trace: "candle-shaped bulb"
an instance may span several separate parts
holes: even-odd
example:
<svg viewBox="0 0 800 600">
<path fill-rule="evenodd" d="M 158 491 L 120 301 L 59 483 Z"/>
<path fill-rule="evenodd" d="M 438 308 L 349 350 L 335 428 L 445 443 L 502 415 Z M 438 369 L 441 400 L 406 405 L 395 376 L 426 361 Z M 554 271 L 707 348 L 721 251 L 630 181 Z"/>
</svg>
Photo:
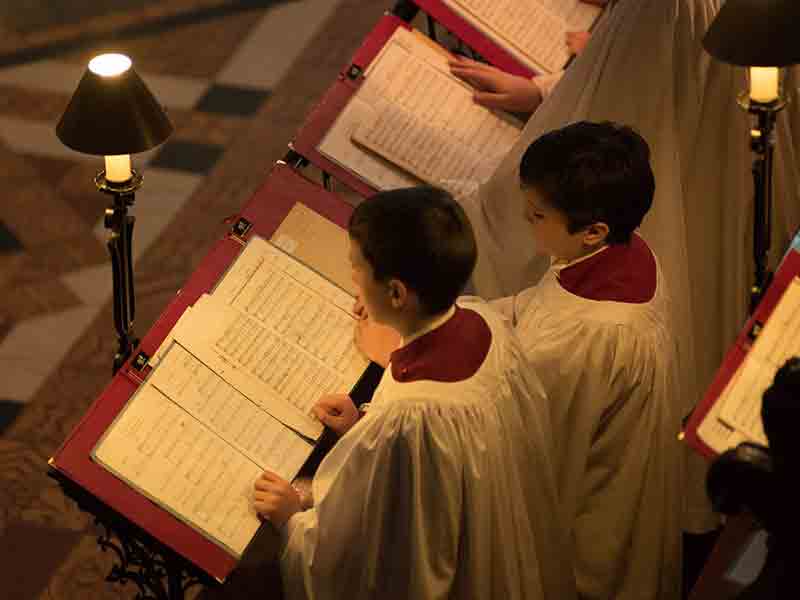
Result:
<svg viewBox="0 0 800 600">
<path fill-rule="evenodd" d="M 768 103 L 778 99 L 779 93 L 779 69 L 776 67 L 750 67 L 750 98 L 754 101 L 764 103 Z"/>
<path fill-rule="evenodd" d="M 132 176 L 130 155 L 126 154 L 124 155 L 115 155 L 105 156 L 105 175 L 107 181 L 119 183 L 128 181 Z"/>
</svg>

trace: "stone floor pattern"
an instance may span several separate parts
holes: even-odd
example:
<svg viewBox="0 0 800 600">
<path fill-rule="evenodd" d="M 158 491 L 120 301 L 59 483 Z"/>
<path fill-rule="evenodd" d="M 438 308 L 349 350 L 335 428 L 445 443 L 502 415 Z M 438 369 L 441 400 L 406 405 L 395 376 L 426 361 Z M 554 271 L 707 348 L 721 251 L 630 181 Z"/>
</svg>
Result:
<svg viewBox="0 0 800 600">
<path fill-rule="evenodd" d="M 97 548 L 95 527 L 46 475 L 48 461 L 108 381 L 115 342 L 111 311 L 111 274 L 101 217 L 107 200 L 94 187 L 92 179 L 102 160 L 66 149 L 55 136 L 55 127 L 91 55 L 114 49 L 131 55 L 137 71 L 167 109 L 176 131 L 163 146 L 132 158 L 145 179 L 132 211 L 137 220 L 134 239 L 137 303 L 137 333 L 145 332 L 224 229 L 223 220 L 236 212 L 256 190 L 311 108 L 382 13 L 393 4 L 390 0 L 118 0 L 100 3 L 87 0 L 39 0 L 31 2 L 8 1 L 0 9 L 0 454 L 0 563 L 5 571 L 2 598 L 21 600 L 134 598 L 137 588 L 105 583 L 112 557 Z"/>
</svg>

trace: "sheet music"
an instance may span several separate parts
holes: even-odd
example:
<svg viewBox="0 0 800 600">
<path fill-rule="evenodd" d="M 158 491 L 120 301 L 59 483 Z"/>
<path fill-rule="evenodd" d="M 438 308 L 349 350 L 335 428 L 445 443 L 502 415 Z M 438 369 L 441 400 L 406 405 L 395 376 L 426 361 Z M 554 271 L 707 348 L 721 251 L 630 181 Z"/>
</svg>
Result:
<svg viewBox="0 0 800 600">
<path fill-rule="evenodd" d="M 329 304 L 350 316 L 350 325 L 355 318 L 350 314 L 354 301 L 354 297 L 272 243 L 255 235 L 248 242 L 245 248 L 225 273 L 213 291 L 214 296 L 254 316 L 258 316 L 264 323 L 271 323 L 285 314 L 301 314 L 300 307 L 309 304 L 322 311 L 322 304 Z M 297 305 L 277 290 L 291 293 L 291 298 L 300 297 L 303 303 Z"/>
<path fill-rule="evenodd" d="M 719 400 L 721 407 L 719 419 L 751 440 L 766 445 L 767 441 L 763 428 L 760 415 L 763 392 L 772 384 L 776 372 L 789 358 L 800 355 L 800 285 L 800 279 L 795 277 L 785 291 L 740 367 Z"/>
<path fill-rule="evenodd" d="M 563 69 L 570 57 L 566 44 L 566 32 L 589 30 L 602 9 L 598 7 L 584 4 L 577 0 L 443 0 L 448 6 L 478 28 L 497 44 L 511 53 L 519 60 L 535 71 L 547 73 L 552 73 Z"/>
<path fill-rule="evenodd" d="M 399 28 L 390 42 L 384 47 L 380 59 L 392 68 L 370 79 L 365 86 L 375 109 L 353 133 L 353 139 L 402 167 L 426 182 L 443 187 L 457 195 L 468 193 L 491 174 L 519 137 L 520 125 L 505 114 L 491 111 L 474 103 L 473 89 L 449 73 L 446 57 L 430 52 L 416 54 L 413 49 L 418 43 L 413 34 Z"/>
<path fill-rule="evenodd" d="M 337 164 L 354 174 L 375 189 L 384 190 L 408 187 L 419 185 L 420 181 L 385 159 L 354 144 L 351 137 L 358 124 L 370 116 L 373 110 L 370 104 L 358 98 L 357 93 L 339 115 L 318 146 L 318 151 Z"/>
<path fill-rule="evenodd" d="M 457 194 L 472 190 L 488 177 L 519 136 L 521 125 L 504 113 L 494 112 L 474 104 L 472 88 L 451 75 L 447 66 L 449 54 L 417 32 L 399 27 L 366 69 L 364 81 L 318 147 L 323 154 L 358 175 L 373 187 L 384 189 L 413 186 L 425 181 L 439 185 Z M 424 111 L 416 116 L 439 117 L 436 121 L 419 120 L 414 131 L 427 131 L 434 127 L 449 126 L 449 134 L 456 130 L 462 140 L 470 140 L 470 147 L 441 143 L 436 147 L 427 146 L 425 156 L 435 156 L 444 151 L 460 169 L 455 173 L 437 172 L 435 177 L 422 178 L 416 164 L 394 162 L 383 157 L 382 152 L 355 142 L 356 136 L 365 134 L 387 111 L 393 115 L 399 108 L 407 112 Z M 499 141 L 497 146 L 478 146 L 482 143 L 491 142 L 493 132 Z M 430 108 L 436 108 L 436 113 L 432 116 Z M 473 150 L 480 147 L 480 154 Z"/>
<path fill-rule="evenodd" d="M 147 383 L 158 390 L 264 470 L 269 469 L 290 482 L 295 477 L 313 448 L 312 444 L 284 425 L 231 385 L 187 350 L 177 343 L 172 345 L 160 367 L 151 373 Z"/>
<path fill-rule="evenodd" d="M 203 296 L 195 305 L 193 311 L 194 323 L 183 323 L 173 338 L 188 349 L 222 377 L 284 424 L 309 437 L 317 438 L 323 427 L 311 414 L 311 408 L 322 395 L 330 393 L 348 393 L 363 371 L 353 367 L 346 352 L 348 344 L 352 344 L 353 331 L 351 326 L 346 336 L 321 322 L 312 322 L 317 314 L 304 307 L 293 317 L 283 313 L 276 319 L 270 319 L 275 327 L 267 327 L 254 318 L 224 303 L 215 296 Z M 299 320 L 290 324 L 292 318 Z"/>
<path fill-rule="evenodd" d="M 254 237 L 214 290 L 214 295 L 256 319 L 262 324 L 313 355 L 348 381 L 359 378 L 368 364 L 354 344 L 353 335 L 356 319 L 352 312 L 354 297 L 262 238 Z M 345 255 L 338 258 L 347 260 Z"/>
<path fill-rule="evenodd" d="M 260 522 L 252 506 L 253 484 L 264 470 L 232 447 L 153 386 L 145 384 L 134 395 L 95 448 L 93 458 L 116 475 L 236 556 L 240 556 L 258 529 Z"/>
</svg>

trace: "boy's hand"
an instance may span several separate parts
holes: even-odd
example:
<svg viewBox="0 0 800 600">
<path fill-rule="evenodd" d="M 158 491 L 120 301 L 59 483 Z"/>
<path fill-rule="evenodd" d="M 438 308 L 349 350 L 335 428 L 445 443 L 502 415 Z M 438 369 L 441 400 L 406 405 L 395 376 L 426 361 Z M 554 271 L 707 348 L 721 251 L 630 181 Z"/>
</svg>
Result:
<svg viewBox="0 0 800 600">
<path fill-rule="evenodd" d="M 507 73 L 489 65 L 461 57 L 454 57 L 449 63 L 451 73 L 476 88 L 474 99 L 476 103 L 491 109 L 499 109 L 519 113 L 533 113 L 542 101 L 541 92 L 535 82 L 529 79 Z"/>
<path fill-rule="evenodd" d="M 293 514 L 301 511 L 301 501 L 298 493 L 289 483 L 271 471 L 266 471 L 255 481 L 254 508 L 261 517 L 270 521 L 274 526 L 279 528 L 283 526 Z"/>
<path fill-rule="evenodd" d="M 579 0 L 585 4 L 589 4 L 602 7 L 607 5 L 608 4 L 608 0 Z"/>
<path fill-rule="evenodd" d="M 349 431 L 359 418 L 359 413 L 352 400 L 348 395 L 342 394 L 332 394 L 323 396 L 313 407 L 312 410 L 322 423 L 336 433 L 340 437 Z"/>
<path fill-rule="evenodd" d="M 401 338 L 396 330 L 388 326 L 375 323 L 372 319 L 366 318 L 357 322 L 355 330 L 355 344 L 364 356 L 385 368 L 389 364 L 391 353 L 399 347 Z"/>
<path fill-rule="evenodd" d="M 577 31 L 575 32 L 567 32 L 566 37 L 566 44 L 571 54 L 578 55 L 583 51 L 588 43 L 591 36 L 591 33 L 587 31 Z"/>
<path fill-rule="evenodd" d="M 368 317 L 367 312 L 365 307 L 359 295 L 356 295 L 354 305 L 352 310 L 354 315 L 359 319 L 364 319 Z"/>
</svg>

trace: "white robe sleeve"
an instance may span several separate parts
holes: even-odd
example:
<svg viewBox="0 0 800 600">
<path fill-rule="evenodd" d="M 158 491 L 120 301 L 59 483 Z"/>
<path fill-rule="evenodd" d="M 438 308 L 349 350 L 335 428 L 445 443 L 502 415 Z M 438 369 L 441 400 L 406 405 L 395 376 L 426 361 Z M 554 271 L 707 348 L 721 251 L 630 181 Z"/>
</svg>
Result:
<svg viewBox="0 0 800 600">
<path fill-rule="evenodd" d="M 380 598 L 446 598 L 457 562 L 460 510 L 459 482 L 460 468 L 449 453 L 430 448 L 442 442 L 434 432 L 428 430 L 419 413 L 413 407 L 403 410 L 374 407 L 334 448 L 321 466 L 313 485 L 314 498 L 322 498 L 313 509 L 294 515 L 287 525 L 288 541 L 281 560 L 287 598 L 354 599 L 373 597 L 380 591 Z"/>
</svg>

